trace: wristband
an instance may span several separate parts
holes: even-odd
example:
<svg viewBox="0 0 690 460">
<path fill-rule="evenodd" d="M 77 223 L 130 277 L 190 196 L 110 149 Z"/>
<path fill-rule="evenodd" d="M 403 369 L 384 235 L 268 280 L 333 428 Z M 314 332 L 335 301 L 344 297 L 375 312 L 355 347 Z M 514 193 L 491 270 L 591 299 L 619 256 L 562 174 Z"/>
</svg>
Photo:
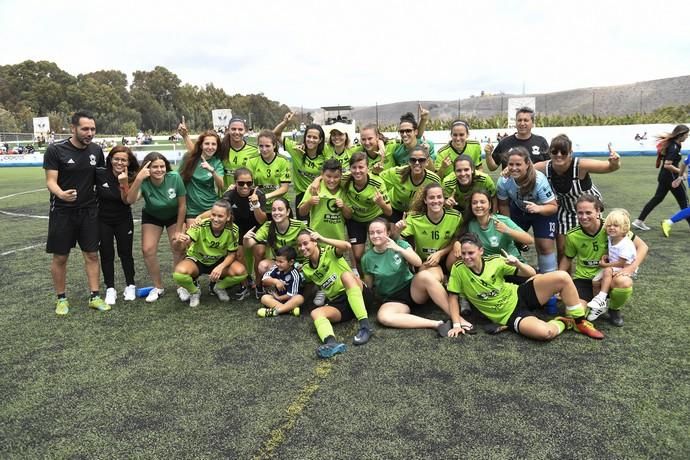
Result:
<svg viewBox="0 0 690 460">
<path fill-rule="evenodd" d="M 460 323 L 453 323 L 453 328 L 461 328 L 462 326 L 462 324 Z"/>
</svg>

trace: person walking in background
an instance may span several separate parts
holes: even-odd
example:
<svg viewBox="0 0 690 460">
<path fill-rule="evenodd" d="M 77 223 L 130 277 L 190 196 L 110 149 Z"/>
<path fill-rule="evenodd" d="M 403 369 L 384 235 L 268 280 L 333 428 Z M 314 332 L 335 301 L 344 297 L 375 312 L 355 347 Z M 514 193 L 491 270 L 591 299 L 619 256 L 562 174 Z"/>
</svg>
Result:
<svg viewBox="0 0 690 460">
<path fill-rule="evenodd" d="M 686 207 L 669 218 L 662 221 L 661 225 L 664 236 L 669 238 L 672 225 L 677 222 L 684 219 L 688 220 L 690 217 L 690 207 Z M 673 181 L 672 186 L 675 188 L 682 186 L 684 182 L 688 180 L 687 169 L 690 162 L 690 155 L 687 155 L 686 158 L 680 167 L 679 176 Z"/>
<path fill-rule="evenodd" d="M 45 171 L 46 185 L 50 193 L 50 205 L 49 224 L 46 251 L 52 254 L 51 273 L 57 297 L 55 313 L 59 315 L 66 315 L 69 311 L 69 303 L 66 297 L 66 282 L 67 262 L 71 250 L 78 242 L 84 258 L 87 278 L 90 292 L 89 307 L 102 311 L 110 310 L 110 306 L 104 302 L 99 293 L 99 261 L 98 257 L 99 237 L 98 208 L 97 196 L 94 188 L 96 168 L 105 166 L 103 150 L 92 142 L 96 132 L 95 118 L 87 112 L 75 112 L 71 120 L 71 138 L 49 145 L 44 156 L 43 167 Z"/>
</svg>

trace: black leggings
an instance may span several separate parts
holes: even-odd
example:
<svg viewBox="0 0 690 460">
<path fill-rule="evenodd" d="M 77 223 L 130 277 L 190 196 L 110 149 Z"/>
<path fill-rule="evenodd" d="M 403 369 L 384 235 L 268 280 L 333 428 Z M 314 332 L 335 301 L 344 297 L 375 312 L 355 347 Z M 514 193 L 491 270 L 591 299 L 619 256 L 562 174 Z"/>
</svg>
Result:
<svg viewBox="0 0 690 460">
<path fill-rule="evenodd" d="M 682 184 L 675 188 L 672 187 L 670 180 L 664 179 L 660 179 L 654 196 L 649 200 L 642 210 L 639 216 L 640 220 L 644 221 L 647 216 L 651 213 L 653 209 L 663 201 L 669 191 L 672 193 L 681 209 L 684 209 L 688 207 L 688 200 L 684 185 Z"/>
<path fill-rule="evenodd" d="M 106 288 L 114 287 L 114 261 L 115 257 L 114 244 L 114 239 L 117 243 L 117 252 L 121 262 L 125 277 L 126 285 L 134 285 L 135 271 L 132 253 L 133 247 L 133 220 L 131 214 L 129 218 L 117 224 L 110 225 L 99 220 L 100 241 L 100 245 L 99 249 L 102 271 Z"/>
</svg>

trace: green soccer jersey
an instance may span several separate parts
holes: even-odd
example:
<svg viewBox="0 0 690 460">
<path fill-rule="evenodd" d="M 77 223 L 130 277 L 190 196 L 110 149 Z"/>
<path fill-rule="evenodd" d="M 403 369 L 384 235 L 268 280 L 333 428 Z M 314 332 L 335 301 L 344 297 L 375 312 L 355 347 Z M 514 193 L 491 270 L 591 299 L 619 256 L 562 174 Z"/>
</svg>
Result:
<svg viewBox="0 0 690 460">
<path fill-rule="evenodd" d="M 177 216 L 178 208 L 178 197 L 186 195 L 186 190 L 182 179 L 177 172 L 172 171 L 165 174 L 164 178 L 161 184 L 157 186 L 152 183 L 150 178 L 144 180 L 141 184 L 140 191 L 145 201 L 143 210 L 148 214 L 160 220 L 167 220 Z"/>
<path fill-rule="evenodd" d="M 477 274 L 460 261 L 456 262 L 452 268 L 447 287 L 448 292 L 462 296 L 475 306 L 482 314 L 495 323 L 505 325 L 515 309 L 518 301 L 518 285 L 506 282 L 503 277 L 517 274 L 517 268 L 507 264 L 503 258 L 499 256 L 483 257 L 484 266 L 481 273 Z"/>
<path fill-rule="evenodd" d="M 234 183 L 234 174 L 235 170 L 241 167 L 246 167 L 248 161 L 260 155 L 257 147 L 245 142 L 244 146 L 241 149 L 237 150 L 231 147 L 228 154 L 228 159 L 223 162 L 224 170 L 224 180 L 226 188 Z"/>
<path fill-rule="evenodd" d="M 328 159 L 335 159 L 339 161 L 342 167 L 342 172 L 344 173 L 348 171 L 350 166 L 349 163 L 351 156 L 355 153 L 363 150 L 362 146 L 358 145 L 349 147 L 339 154 L 335 152 L 334 148 L 330 144 L 326 143 L 324 150 L 324 156 Z"/>
<path fill-rule="evenodd" d="M 377 295 L 385 301 L 393 294 L 405 287 L 409 285 L 414 275 L 410 270 L 409 266 L 403 256 L 391 249 L 387 249 L 382 253 L 378 253 L 371 248 L 366 251 L 361 260 L 361 265 L 364 273 L 373 276 L 374 280 L 374 289 Z M 402 248 L 407 250 L 411 246 L 404 240 L 395 241 Z"/>
<path fill-rule="evenodd" d="M 408 174 L 406 179 L 403 179 L 403 174 L 410 166 L 402 166 L 384 170 L 379 176 L 384 182 L 393 208 L 399 211 L 407 211 L 414 195 L 418 188 L 422 188 L 429 183 L 434 183 L 441 184 L 441 179 L 433 172 L 426 169 L 423 177 L 419 183 L 414 183 L 410 174 Z"/>
<path fill-rule="evenodd" d="M 461 187 L 458 183 L 454 172 L 449 173 L 443 180 L 443 189 L 445 197 L 453 197 L 457 203 L 456 209 L 465 210 L 469 205 L 469 198 L 474 191 L 483 189 L 489 192 L 490 196 L 493 197 L 496 195 L 496 186 L 492 178 L 487 174 L 479 171 L 475 171 L 472 184 L 468 187 Z"/>
<path fill-rule="evenodd" d="M 379 163 L 381 163 L 385 166 L 386 162 L 384 156 L 384 159 L 382 159 L 380 154 L 373 154 L 374 156 L 372 157 L 369 152 L 366 152 L 367 158 L 367 164 L 371 174 L 373 174 L 372 170 L 375 165 Z"/>
<path fill-rule="evenodd" d="M 275 235 L 275 243 L 269 247 L 274 251 L 283 246 L 290 246 L 297 250 L 297 238 L 300 231 L 307 229 L 307 224 L 303 221 L 295 219 L 290 219 L 288 228 L 283 234 L 276 230 Z M 268 245 L 269 229 L 272 221 L 265 221 L 255 233 L 255 239 L 258 243 Z"/>
<path fill-rule="evenodd" d="M 324 291 L 328 299 L 332 300 L 345 293 L 345 289 L 341 279 L 341 274 L 352 270 L 342 255 L 337 255 L 335 248 L 329 245 L 318 248 L 320 252 L 318 263 L 315 267 L 309 260 L 302 265 L 302 271 L 306 279 L 311 281 Z"/>
<path fill-rule="evenodd" d="M 346 188 L 344 191 L 344 198 L 349 207 L 352 209 L 352 220 L 362 223 L 366 223 L 370 222 L 377 217 L 383 214 L 383 210 L 379 206 L 374 200 L 377 192 L 381 194 L 386 203 L 390 203 L 386 188 L 382 180 L 377 176 L 373 176 L 369 173 L 366 184 L 360 191 L 355 184 L 354 180 L 346 181 Z"/>
<path fill-rule="evenodd" d="M 478 168 L 482 166 L 481 153 L 481 146 L 479 142 L 475 140 L 467 140 L 462 151 L 459 151 L 454 148 L 450 142 L 444 146 L 437 152 L 434 164 L 437 172 L 441 175 L 445 175 L 453 171 L 453 164 L 455 160 L 459 155 L 464 154 L 470 156 L 475 167 Z M 446 158 L 450 158 L 450 166 L 443 168 L 442 165 Z"/>
<path fill-rule="evenodd" d="M 501 255 L 502 249 L 521 260 L 524 260 L 516 246 L 514 241 L 509 235 L 497 231 L 495 227 L 494 218 L 505 224 L 508 227 L 515 230 L 521 231 L 523 230 L 508 217 L 500 214 L 493 214 L 486 229 L 482 228 L 476 219 L 471 220 L 468 225 L 468 231 L 476 234 L 479 238 L 484 249 L 484 256 L 495 255 Z"/>
<path fill-rule="evenodd" d="M 212 208 L 213 204 L 218 200 L 219 196 L 215 184 L 213 173 L 205 169 L 201 165 L 200 159 L 189 182 L 185 185 L 187 193 L 187 208 L 186 215 L 191 218 L 195 217 Z M 212 166 L 216 173 L 222 178 L 224 174 L 224 168 L 221 160 L 213 156 L 206 162 Z M 185 156 L 178 170 L 178 173 L 183 167 L 189 157 Z"/>
<path fill-rule="evenodd" d="M 226 257 L 228 253 L 237 251 L 239 238 L 239 229 L 236 224 L 224 227 L 219 234 L 216 234 L 212 228 L 210 219 L 203 219 L 200 224 L 192 226 L 186 232 L 192 240 L 192 244 L 188 247 L 186 255 L 190 258 L 203 264 L 209 266 L 213 265 Z"/>
<path fill-rule="evenodd" d="M 406 238 L 410 237 L 414 238 L 414 242 L 415 250 L 424 262 L 433 253 L 449 245 L 456 235 L 462 223 L 462 216 L 458 211 L 448 208 L 438 222 L 432 222 L 426 214 L 411 214 L 407 216 L 406 223 L 406 227 L 401 231 L 401 236 Z"/>
<path fill-rule="evenodd" d="M 272 161 L 268 164 L 260 155 L 256 158 L 250 159 L 247 163 L 247 167 L 252 173 L 254 184 L 266 195 L 275 191 L 284 183 L 291 183 L 290 163 L 288 159 L 280 155 L 276 155 Z M 270 213 L 272 208 L 272 204 L 276 197 L 266 200 L 264 207 L 264 211 Z"/>
<path fill-rule="evenodd" d="M 344 201 L 343 192 L 339 186 L 336 192 L 331 192 L 326 186 L 323 180 L 320 183 L 319 194 L 319 203 L 312 206 L 309 212 L 309 224 L 312 229 L 327 238 L 342 240 L 346 240 L 347 231 L 346 230 L 345 220 L 341 209 L 337 207 L 336 200 L 340 199 Z M 311 199 L 313 196 L 309 188 L 305 193 L 300 205 L 304 204 Z"/>
<path fill-rule="evenodd" d="M 602 256 L 607 253 L 608 240 L 606 231 L 602 219 L 600 229 L 593 235 L 588 234 L 579 226 L 577 226 L 566 233 L 565 246 L 565 256 L 571 259 L 574 259 L 575 269 L 573 273 L 573 279 L 579 279 L 590 280 L 594 278 L 599 270 L 599 262 Z"/>
<path fill-rule="evenodd" d="M 317 155 L 316 158 L 311 158 L 303 152 L 297 149 L 298 144 L 290 138 L 285 138 L 284 142 L 285 150 L 290 154 L 292 165 L 292 179 L 294 188 L 296 193 L 303 193 L 309 186 L 313 180 L 321 174 L 323 164 L 326 158 L 325 155 Z"/>
</svg>

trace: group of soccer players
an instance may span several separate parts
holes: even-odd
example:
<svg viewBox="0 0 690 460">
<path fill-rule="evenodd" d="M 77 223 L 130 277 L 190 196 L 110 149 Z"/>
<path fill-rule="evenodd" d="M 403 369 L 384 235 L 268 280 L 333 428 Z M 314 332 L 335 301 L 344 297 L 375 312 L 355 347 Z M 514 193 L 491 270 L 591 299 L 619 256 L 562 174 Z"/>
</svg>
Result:
<svg viewBox="0 0 690 460">
<path fill-rule="evenodd" d="M 201 293 L 198 277 L 208 274 L 210 292 L 224 302 L 230 299 L 227 289 L 237 285 L 235 296 L 242 300 L 253 292 L 262 305 L 256 312 L 261 318 L 290 313 L 298 317 L 306 302 L 322 344 L 316 349 L 319 357 L 328 358 L 347 349 L 335 336 L 331 323 L 357 318 L 359 325 L 353 344 L 366 344 L 374 332 L 366 311 L 379 302 L 378 321 L 389 327 L 434 329 L 442 338 L 477 332 L 465 318 L 474 308 L 491 321 L 486 330 L 493 333 L 508 329 L 534 339 L 550 340 L 569 328 L 600 340 L 604 335 L 587 320 L 587 305 L 602 313 L 607 301 L 592 303 L 598 292 L 597 273 L 608 264 L 609 226 L 603 225 L 601 195 L 592 188 L 589 172 L 614 172 L 620 165 L 616 152 L 600 165 L 550 163 L 573 154 L 569 146 L 557 141 L 558 150 L 550 150 L 545 138 L 531 134 L 534 112 L 526 108 L 517 110 L 518 132 L 485 149 L 488 169 L 504 168 L 496 183 L 483 170 L 480 144 L 469 139 L 469 124 L 459 119 L 451 125 L 451 140 L 436 153 L 434 145 L 422 136 L 429 112 L 422 110 L 419 122 L 409 113 L 403 115 L 397 128 L 401 139 L 387 140 L 373 124 L 360 129 L 361 142 L 354 146 L 343 124 L 306 126 L 301 143 L 281 135 L 294 114 L 288 113 L 272 131 L 261 131 L 256 147 L 245 141 L 246 125 L 242 119 L 232 119 L 223 139 L 208 130 L 192 143 L 183 124 L 179 126 L 188 148 L 177 174 L 162 154 L 150 153 L 140 164 L 127 148 L 113 148 L 106 163 L 102 150 L 93 143 L 95 120 L 81 111 L 72 118 L 72 138 L 49 147 L 43 162 L 52 199 L 47 250 L 53 254 L 52 273 L 57 296 L 56 314 L 69 312 L 65 291 L 66 260 L 77 241 L 84 255 L 91 294 L 88 306 L 101 311 L 109 310 L 116 297 L 112 275 L 113 251 L 101 255 L 107 289 L 105 302 L 99 295 L 98 247 L 112 248 L 113 231 L 103 232 L 103 212 L 118 208 L 125 226 L 115 234 L 126 280 L 124 300 L 134 300 L 134 277 L 131 255 L 132 216 L 130 206 L 141 196 L 146 201 L 142 213 L 142 251 L 154 285 L 145 298 L 153 303 L 165 292 L 156 255 L 161 234 L 166 228 L 174 254 L 173 276 L 179 297 L 193 308 L 199 304 Z M 622 325 L 621 307 L 631 295 L 633 274 L 646 255 L 644 242 L 632 235 L 638 256 L 622 260 L 608 286 L 613 324 Z M 538 244 L 539 275 L 523 258 L 531 227 Z M 449 320 L 432 320 L 415 314 L 429 300 L 439 307 Z M 566 314 L 543 322 L 540 308 L 559 298 Z M 565 242 L 557 262 L 554 242 L 560 230 Z M 290 183 L 295 193 L 294 209 L 286 199 Z M 569 203 L 568 213 L 560 215 L 564 199 Z M 557 268 L 573 269 L 573 276 Z"/>
</svg>

